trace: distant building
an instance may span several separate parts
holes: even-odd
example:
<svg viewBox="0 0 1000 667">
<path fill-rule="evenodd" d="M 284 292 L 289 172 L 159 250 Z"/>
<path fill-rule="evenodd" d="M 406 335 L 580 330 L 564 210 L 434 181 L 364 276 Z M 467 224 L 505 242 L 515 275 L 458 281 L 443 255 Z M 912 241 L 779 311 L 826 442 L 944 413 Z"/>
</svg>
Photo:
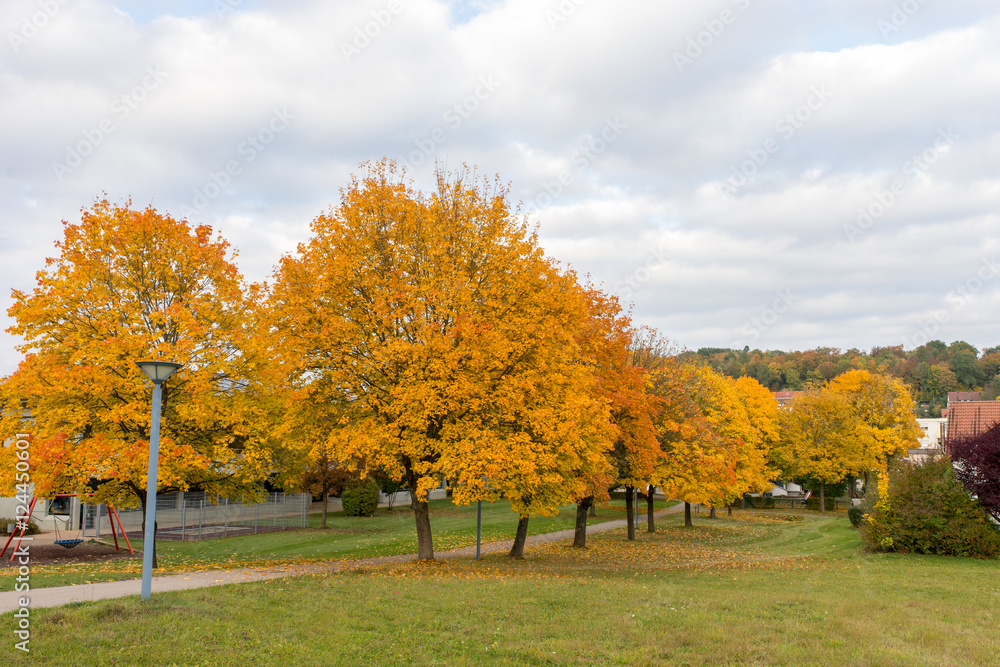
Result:
<svg viewBox="0 0 1000 667">
<path fill-rule="evenodd" d="M 776 391 L 771 393 L 777 401 L 780 407 L 789 407 L 792 402 L 798 397 L 806 393 L 803 391 Z"/>
<path fill-rule="evenodd" d="M 912 448 L 908 450 L 907 459 L 919 462 L 929 456 L 942 453 L 947 427 L 948 420 L 944 418 L 917 418 L 917 422 L 922 432 L 918 448 Z"/>
</svg>

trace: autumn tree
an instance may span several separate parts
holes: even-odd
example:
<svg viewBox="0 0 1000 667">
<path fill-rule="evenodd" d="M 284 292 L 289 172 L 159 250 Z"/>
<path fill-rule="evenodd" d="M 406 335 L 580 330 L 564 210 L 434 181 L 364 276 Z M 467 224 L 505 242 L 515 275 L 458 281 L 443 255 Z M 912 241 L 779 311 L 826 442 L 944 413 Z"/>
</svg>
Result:
<svg viewBox="0 0 1000 667">
<path fill-rule="evenodd" d="M 864 472 L 868 470 L 886 471 L 894 458 L 906 456 L 909 448 L 917 446 L 921 432 L 913 413 L 913 401 L 904 384 L 898 379 L 864 370 L 855 370 L 842 374 L 828 383 L 827 390 L 847 398 L 857 420 L 857 436 L 862 449 Z"/>
<path fill-rule="evenodd" d="M 586 509 L 605 495 L 608 484 L 625 488 L 627 538 L 635 540 L 634 490 L 647 488 L 659 459 L 660 451 L 652 418 L 657 398 L 648 391 L 645 367 L 636 363 L 636 356 L 645 353 L 632 345 L 639 333 L 632 328 L 630 319 L 622 310 L 616 298 L 605 294 L 596 288 L 588 290 L 591 313 L 590 327 L 586 330 L 594 348 L 596 362 L 593 369 L 596 380 L 595 395 L 610 407 L 613 447 L 607 453 L 612 478 L 588 479 L 586 495 L 578 500 L 575 546 L 585 546 Z"/>
<path fill-rule="evenodd" d="M 12 291 L 13 304 L 7 311 L 16 323 L 7 331 L 22 337 L 23 361 L 3 385 L 5 409 L 0 427 L 4 438 L 18 431 L 31 433 L 34 491 L 40 498 L 59 493 L 81 493 L 92 502 L 113 502 L 119 506 L 145 506 L 152 385 L 134 363 L 141 359 L 162 359 L 181 363 L 185 367 L 164 383 L 158 483 L 160 492 L 194 488 L 226 496 L 255 495 L 270 469 L 275 447 L 267 429 L 273 415 L 268 391 L 260 380 L 260 359 L 250 351 L 254 323 L 247 320 L 257 288 L 243 284 L 227 242 L 205 225 L 194 227 L 148 208 L 143 211 L 101 200 L 83 212 L 79 224 L 65 223 L 58 256 L 47 260 L 33 292 Z M 4 492 L 12 490 L 12 465 L 0 464 Z"/>
<path fill-rule="evenodd" d="M 455 503 L 494 499 L 504 493 L 520 516 L 551 512 L 579 493 L 578 472 L 605 466 L 607 407 L 593 397 L 590 364 L 574 336 L 587 317 L 586 302 L 573 273 L 562 270 L 543 255 L 536 235 L 510 211 L 505 187 L 496 182 L 439 173 L 436 190 L 428 194 L 415 190 L 391 160 L 364 165 L 364 174 L 342 190 L 341 205 L 314 219 L 311 240 L 280 262 L 269 305 L 272 344 L 298 393 L 308 392 L 311 401 L 340 402 L 344 410 L 326 441 L 337 461 L 351 461 L 365 474 L 377 470 L 406 483 L 412 494 L 420 560 L 434 558 L 427 495 L 445 477 L 453 486 Z"/>
<path fill-rule="evenodd" d="M 659 398 L 659 407 L 655 419 L 662 454 L 655 472 L 654 483 L 662 488 L 667 496 L 677 498 L 685 503 L 685 526 L 691 526 L 691 503 L 710 504 L 721 502 L 725 488 L 735 483 L 735 459 L 724 437 L 718 431 L 706 408 L 714 399 L 714 384 L 709 381 L 711 370 L 676 363 L 672 360 L 651 375 L 652 392 Z"/>
<path fill-rule="evenodd" d="M 300 480 L 300 487 L 312 495 L 320 495 L 322 499 L 322 513 L 321 528 L 327 528 L 328 508 L 329 495 L 339 496 L 345 485 L 351 478 L 350 473 L 331 458 L 325 446 L 317 449 L 306 465 Z"/>
<path fill-rule="evenodd" d="M 689 371 L 688 387 L 707 426 L 699 443 L 701 454 L 710 465 L 707 469 L 712 474 L 704 475 L 705 471 L 696 469 L 687 473 L 695 480 L 682 491 L 688 504 L 693 501 L 709 505 L 714 518 L 716 507 L 731 502 L 749 492 L 769 490 L 775 472 L 768 465 L 769 450 L 777 438 L 777 404 L 770 392 L 756 380 L 746 377 L 736 380 L 715 372 L 708 365 Z"/>
<path fill-rule="evenodd" d="M 847 396 L 837 392 L 822 390 L 808 393 L 797 398 L 791 408 L 780 413 L 781 434 L 779 442 L 773 451 L 773 459 L 788 478 L 809 477 L 820 482 L 820 512 L 825 511 L 825 484 L 841 482 L 849 473 L 864 469 L 865 454 L 858 433 L 859 421 Z"/>
<path fill-rule="evenodd" d="M 743 377 L 730 382 L 737 400 L 743 409 L 733 411 L 733 416 L 740 420 L 745 412 L 746 421 L 738 423 L 741 430 L 736 434 L 742 441 L 738 443 L 734 485 L 726 491 L 727 505 L 748 493 L 769 491 L 778 472 L 770 464 L 770 453 L 780 440 L 780 428 L 778 404 L 772 393 L 751 377 Z"/>
<path fill-rule="evenodd" d="M 654 514 L 655 492 L 657 488 L 657 470 L 663 460 L 663 452 L 660 442 L 656 419 L 663 409 L 662 399 L 653 389 L 654 375 L 672 364 L 672 358 L 676 353 L 676 347 L 656 330 L 647 326 L 641 326 L 633 329 L 629 349 L 629 362 L 631 366 L 641 370 L 643 374 L 643 393 L 640 405 L 649 414 L 650 428 L 648 432 L 652 439 L 645 442 L 649 467 L 647 468 L 648 478 L 645 489 L 647 532 L 652 533 L 656 532 Z"/>
</svg>

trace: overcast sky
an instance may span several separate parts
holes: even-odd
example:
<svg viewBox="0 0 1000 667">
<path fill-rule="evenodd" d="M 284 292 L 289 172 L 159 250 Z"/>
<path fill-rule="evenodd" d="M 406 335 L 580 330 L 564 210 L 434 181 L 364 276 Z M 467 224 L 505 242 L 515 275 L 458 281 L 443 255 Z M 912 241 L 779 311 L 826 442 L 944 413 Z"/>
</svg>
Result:
<svg viewBox="0 0 1000 667">
<path fill-rule="evenodd" d="M 996 0 L 344 0 L 122 0 L 2 0 L 0 14 L 0 276 L 5 312 L 11 287 L 28 291 L 63 228 L 105 191 L 111 198 L 213 226 L 239 250 L 238 264 L 249 281 L 266 280 L 281 255 L 308 238 L 310 220 L 339 200 L 339 190 L 362 161 L 385 156 L 401 160 L 420 188 L 430 188 L 435 162 L 477 165 L 480 173 L 499 174 L 538 225 L 546 252 L 634 305 L 633 316 L 688 349 L 710 346 L 771 349 L 860 348 L 963 339 L 981 347 L 1000 344 L 1000 10 Z M 14 336 L 0 334 L 0 373 L 10 373 L 20 359 Z"/>
</svg>

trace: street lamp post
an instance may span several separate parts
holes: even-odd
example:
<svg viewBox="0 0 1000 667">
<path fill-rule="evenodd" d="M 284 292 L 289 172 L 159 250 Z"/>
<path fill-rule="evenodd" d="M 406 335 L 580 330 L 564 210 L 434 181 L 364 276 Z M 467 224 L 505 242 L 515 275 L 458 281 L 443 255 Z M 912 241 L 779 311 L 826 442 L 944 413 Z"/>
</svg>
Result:
<svg viewBox="0 0 1000 667">
<path fill-rule="evenodd" d="M 147 487 L 143 552 L 143 571 L 141 589 L 141 596 L 144 601 L 150 599 L 155 533 L 155 521 L 159 435 L 161 408 L 162 383 L 183 365 L 177 363 L 158 361 L 140 361 L 135 362 L 153 383 L 152 407 Z"/>
<path fill-rule="evenodd" d="M 481 535 L 482 501 L 477 499 L 477 514 L 476 537 L 476 560 L 479 561 L 481 554 Z"/>
</svg>

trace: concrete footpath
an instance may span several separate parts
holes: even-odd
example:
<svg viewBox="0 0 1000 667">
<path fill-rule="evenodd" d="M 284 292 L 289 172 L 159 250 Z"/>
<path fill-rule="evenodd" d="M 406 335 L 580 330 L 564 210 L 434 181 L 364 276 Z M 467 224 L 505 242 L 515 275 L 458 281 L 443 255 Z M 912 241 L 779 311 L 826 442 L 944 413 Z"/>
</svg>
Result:
<svg viewBox="0 0 1000 667">
<path fill-rule="evenodd" d="M 341 560 L 276 567 L 206 571 L 154 577 L 152 581 L 152 593 L 182 590 L 274 579 L 293 576 L 349 570 L 372 566 L 410 561 L 415 558 L 415 554 L 347 560 Z M 20 608 L 20 598 L 29 597 L 29 608 L 52 607 L 74 602 L 126 597 L 141 594 L 141 579 L 34 589 L 25 592 L 9 591 L 0 592 L 0 615 Z M 568 529 L 527 537 L 526 547 L 535 544 L 572 539 L 575 531 Z M 588 525 L 588 535 L 626 527 L 626 519 L 621 519 Z M 485 554 L 509 551 L 514 540 L 506 540 L 481 544 L 481 552 Z M 435 558 L 475 556 L 475 545 L 436 553 Z M 683 503 L 656 513 L 656 518 L 683 511 Z M 640 514 L 640 526 L 645 526 L 645 514 Z"/>
</svg>

